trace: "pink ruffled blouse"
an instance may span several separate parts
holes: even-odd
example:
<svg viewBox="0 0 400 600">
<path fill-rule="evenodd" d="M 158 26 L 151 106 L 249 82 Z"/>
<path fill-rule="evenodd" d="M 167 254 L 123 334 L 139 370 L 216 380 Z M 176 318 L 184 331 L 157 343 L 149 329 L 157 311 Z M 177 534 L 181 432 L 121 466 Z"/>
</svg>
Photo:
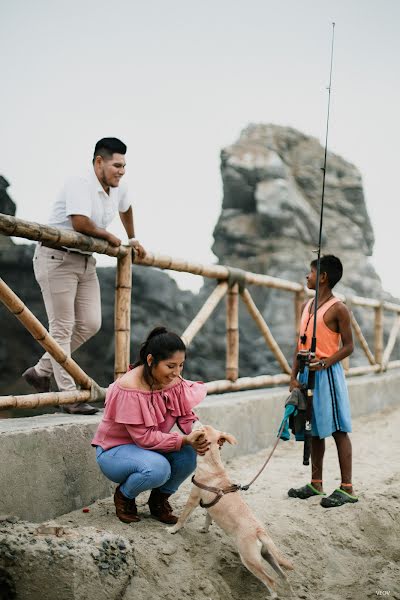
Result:
<svg viewBox="0 0 400 600">
<path fill-rule="evenodd" d="M 182 435 L 177 432 L 170 432 L 175 423 L 184 434 L 190 433 L 194 421 L 199 419 L 192 409 L 206 397 L 206 387 L 204 383 L 181 379 L 178 383 L 160 390 L 147 391 L 125 388 L 120 385 L 118 380 L 111 384 L 107 390 L 104 414 L 92 442 L 93 446 L 100 446 L 105 450 L 120 445 L 133 443 L 142 448 L 167 452 L 180 450 L 182 445 Z"/>
</svg>

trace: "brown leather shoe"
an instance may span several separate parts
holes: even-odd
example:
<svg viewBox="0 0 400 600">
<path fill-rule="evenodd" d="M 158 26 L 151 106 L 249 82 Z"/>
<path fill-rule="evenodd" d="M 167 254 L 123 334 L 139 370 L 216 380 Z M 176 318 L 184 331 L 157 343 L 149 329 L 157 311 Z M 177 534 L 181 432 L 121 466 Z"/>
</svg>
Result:
<svg viewBox="0 0 400 600">
<path fill-rule="evenodd" d="M 26 382 L 33 387 L 40 393 L 45 393 L 50 391 L 50 377 L 44 376 L 39 376 L 36 371 L 34 367 L 30 367 L 22 375 Z"/>
<path fill-rule="evenodd" d="M 97 408 L 92 406 L 87 403 L 74 403 L 76 404 L 64 405 L 62 408 L 65 413 L 71 414 L 75 414 L 92 415 L 98 412 L 100 410 Z"/>
<path fill-rule="evenodd" d="M 179 518 L 173 515 L 173 510 L 171 506 L 168 501 L 171 494 L 161 493 L 159 488 L 152 490 L 149 498 L 148 503 L 150 510 L 151 515 L 155 518 L 164 523 L 169 524 L 176 524 Z"/>
<path fill-rule="evenodd" d="M 120 486 L 118 486 L 115 492 L 114 497 L 114 502 L 116 509 L 116 515 L 122 522 L 127 523 L 137 522 L 140 521 L 140 517 L 137 514 L 137 509 L 135 499 L 130 499 L 124 496 L 120 490 Z"/>
</svg>

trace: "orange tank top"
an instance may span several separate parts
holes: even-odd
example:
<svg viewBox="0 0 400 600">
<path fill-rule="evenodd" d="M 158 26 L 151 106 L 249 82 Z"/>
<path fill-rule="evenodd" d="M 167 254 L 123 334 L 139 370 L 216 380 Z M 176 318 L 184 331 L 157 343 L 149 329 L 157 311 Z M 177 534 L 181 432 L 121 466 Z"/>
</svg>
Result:
<svg viewBox="0 0 400 600">
<path fill-rule="evenodd" d="M 333 331 L 324 323 L 324 314 L 335 304 L 340 301 L 337 297 L 333 297 L 317 310 L 317 327 L 316 336 L 317 340 L 316 353 L 317 360 L 331 356 L 338 351 L 340 342 L 340 334 Z M 314 310 L 311 316 L 309 312 L 313 299 L 311 299 L 304 308 L 301 319 L 300 334 L 298 345 L 299 350 L 309 350 L 311 345 L 314 322 Z M 302 345 L 300 337 L 305 334 L 307 337 L 306 343 Z"/>
</svg>

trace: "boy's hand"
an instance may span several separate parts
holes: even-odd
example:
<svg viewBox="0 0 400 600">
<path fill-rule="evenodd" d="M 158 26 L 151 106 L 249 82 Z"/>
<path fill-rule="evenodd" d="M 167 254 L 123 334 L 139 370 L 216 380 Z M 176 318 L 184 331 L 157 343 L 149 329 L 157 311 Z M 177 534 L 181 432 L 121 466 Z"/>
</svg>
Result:
<svg viewBox="0 0 400 600">
<path fill-rule="evenodd" d="M 301 385 L 297 379 L 291 379 L 289 389 L 290 392 L 294 390 L 293 389 L 302 387 L 301 386 Z"/>
<path fill-rule="evenodd" d="M 329 360 L 330 359 L 320 359 L 319 361 L 312 363 L 309 364 L 309 369 L 312 371 L 317 371 L 326 370 L 331 364 Z"/>
</svg>

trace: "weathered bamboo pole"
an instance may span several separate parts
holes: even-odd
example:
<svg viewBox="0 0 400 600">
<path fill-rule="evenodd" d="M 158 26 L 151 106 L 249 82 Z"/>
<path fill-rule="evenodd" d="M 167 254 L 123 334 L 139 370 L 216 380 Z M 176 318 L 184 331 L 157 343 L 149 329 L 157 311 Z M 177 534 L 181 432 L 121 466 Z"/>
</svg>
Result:
<svg viewBox="0 0 400 600">
<path fill-rule="evenodd" d="M 382 366 L 383 344 L 383 306 L 380 302 L 379 306 L 374 309 L 375 313 L 374 334 L 374 344 L 375 360 L 378 365 Z"/>
<path fill-rule="evenodd" d="M 360 327 L 353 313 L 354 312 L 350 312 L 350 318 L 352 327 L 361 346 L 368 359 L 369 363 L 372 365 L 376 364 L 376 362 L 373 354 L 369 347 L 368 343 L 364 336 Z"/>
<path fill-rule="evenodd" d="M 226 293 L 229 285 L 225 282 L 222 282 L 217 285 L 203 305 L 198 313 L 183 333 L 181 337 L 187 347 L 189 345 L 195 336 L 200 330 L 204 324 L 211 315 L 220 301 Z"/>
<path fill-rule="evenodd" d="M 79 366 L 59 345 L 50 335 L 46 329 L 2 279 L 0 277 L 0 299 L 6 307 L 10 310 L 32 335 L 42 346 L 73 378 L 83 389 L 90 389 L 92 385 L 92 380 Z"/>
<path fill-rule="evenodd" d="M 223 265 L 204 265 L 199 263 L 195 263 L 162 255 L 156 255 L 148 252 L 144 258 L 134 257 L 135 264 L 146 266 L 153 266 L 159 268 L 186 272 L 205 277 L 222 280 L 228 280 L 230 272 L 229 268 Z M 301 284 L 282 279 L 277 278 L 266 275 L 256 274 L 244 270 L 243 274 L 246 284 L 252 284 L 294 292 L 301 291 L 303 288 Z"/>
<path fill-rule="evenodd" d="M 350 357 L 348 356 L 341 360 L 342 364 L 342 365 L 346 375 L 349 371 L 350 367 Z"/>
<path fill-rule="evenodd" d="M 302 312 L 302 307 L 305 300 L 305 296 L 304 289 L 295 293 L 294 302 L 295 318 L 296 336 L 296 340 L 299 338 Z"/>
<path fill-rule="evenodd" d="M 114 375 L 114 380 L 123 375 L 128 370 L 130 358 L 130 339 L 131 317 L 131 300 L 132 278 L 132 248 L 128 248 L 128 253 L 124 256 L 118 258 L 117 263 L 115 291 L 115 307 L 114 320 L 115 332 L 114 330 L 115 342 Z"/>
<path fill-rule="evenodd" d="M 400 313 L 400 305 L 392 303 L 386 302 L 384 302 L 383 305 L 384 310 L 391 311 L 395 312 Z"/>
<path fill-rule="evenodd" d="M 239 367 L 239 331 L 238 324 L 239 320 L 238 309 L 238 284 L 236 282 L 227 290 L 226 316 L 226 379 L 232 381 L 236 381 L 238 377 Z"/>
<path fill-rule="evenodd" d="M 400 327 L 400 316 L 396 314 L 395 320 L 391 329 L 386 347 L 383 353 L 382 362 L 382 370 L 386 370 L 389 362 L 390 356 L 392 352 L 396 342 Z"/>
<path fill-rule="evenodd" d="M 372 373 L 377 372 L 379 372 L 381 369 L 380 365 L 376 364 L 377 365 L 370 365 L 355 367 L 351 367 L 346 374 L 346 376 L 354 376 Z"/>
<path fill-rule="evenodd" d="M 265 340 L 284 372 L 288 374 L 291 374 L 291 369 L 284 355 L 279 347 L 268 326 L 253 300 L 253 299 L 247 289 L 245 289 L 241 292 L 241 296 L 250 314 L 261 331 Z"/>
<path fill-rule="evenodd" d="M 90 390 L 77 390 L 75 391 L 54 392 L 44 393 L 40 393 L 25 395 L 18 395 L 0 396 L 0 410 L 13 409 L 32 409 L 45 406 L 59 406 L 79 402 L 86 402 L 91 399 L 91 394 Z M 97 400 L 104 399 L 106 390 L 102 389 L 103 393 L 103 397 L 98 396 Z"/>
<path fill-rule="evenodd" d="M 106 240 L 98 238 L 94 238 L 77 232 L 73 230 L 61 229 L 33 222 L 25 221 L 9 215 L 0 214 L 0 233 L 10 236 L 20 237 L 32 240 L 43 242 L 55 248 L 62 246 L 66 246 L 70 248 L 76 248 L 84 251 L 110 255 L 114 257 L 127 255 L 127 248 L 123 246 L 117 247 L 110 245 Z"/>
<path fill-rule="evenodd" d="M 247 377 L 239 378 L 234 382 L 227 380 L 219 380 L 208 382 L 206 383 L 207 393 L 210 394 L 214 394 L 233 391 L 256 389 L 276 385 L 282 385 L 290 382 L 290 376 L 286 374 L 280 374 L 276 375 L 265 375 L 253 377 Z"/>
<path fill-rule="evenodd" d="M 387 370 L 395 369 L 400 368 L 400 360 L 396 360 L 394 361 L 390 361 L 387 366 Z"/>
<path fill-rule="evenodd" d="M 379 308 L 381 305 L 381 301 L 375 299 L 367 298 L 357 296 L 353 296 L 348 300 L 350 300 L 352 305 L 354 305 L 372 308 Z M 335 296 L 337 295 L 336 293 Z"/>
</svg>

